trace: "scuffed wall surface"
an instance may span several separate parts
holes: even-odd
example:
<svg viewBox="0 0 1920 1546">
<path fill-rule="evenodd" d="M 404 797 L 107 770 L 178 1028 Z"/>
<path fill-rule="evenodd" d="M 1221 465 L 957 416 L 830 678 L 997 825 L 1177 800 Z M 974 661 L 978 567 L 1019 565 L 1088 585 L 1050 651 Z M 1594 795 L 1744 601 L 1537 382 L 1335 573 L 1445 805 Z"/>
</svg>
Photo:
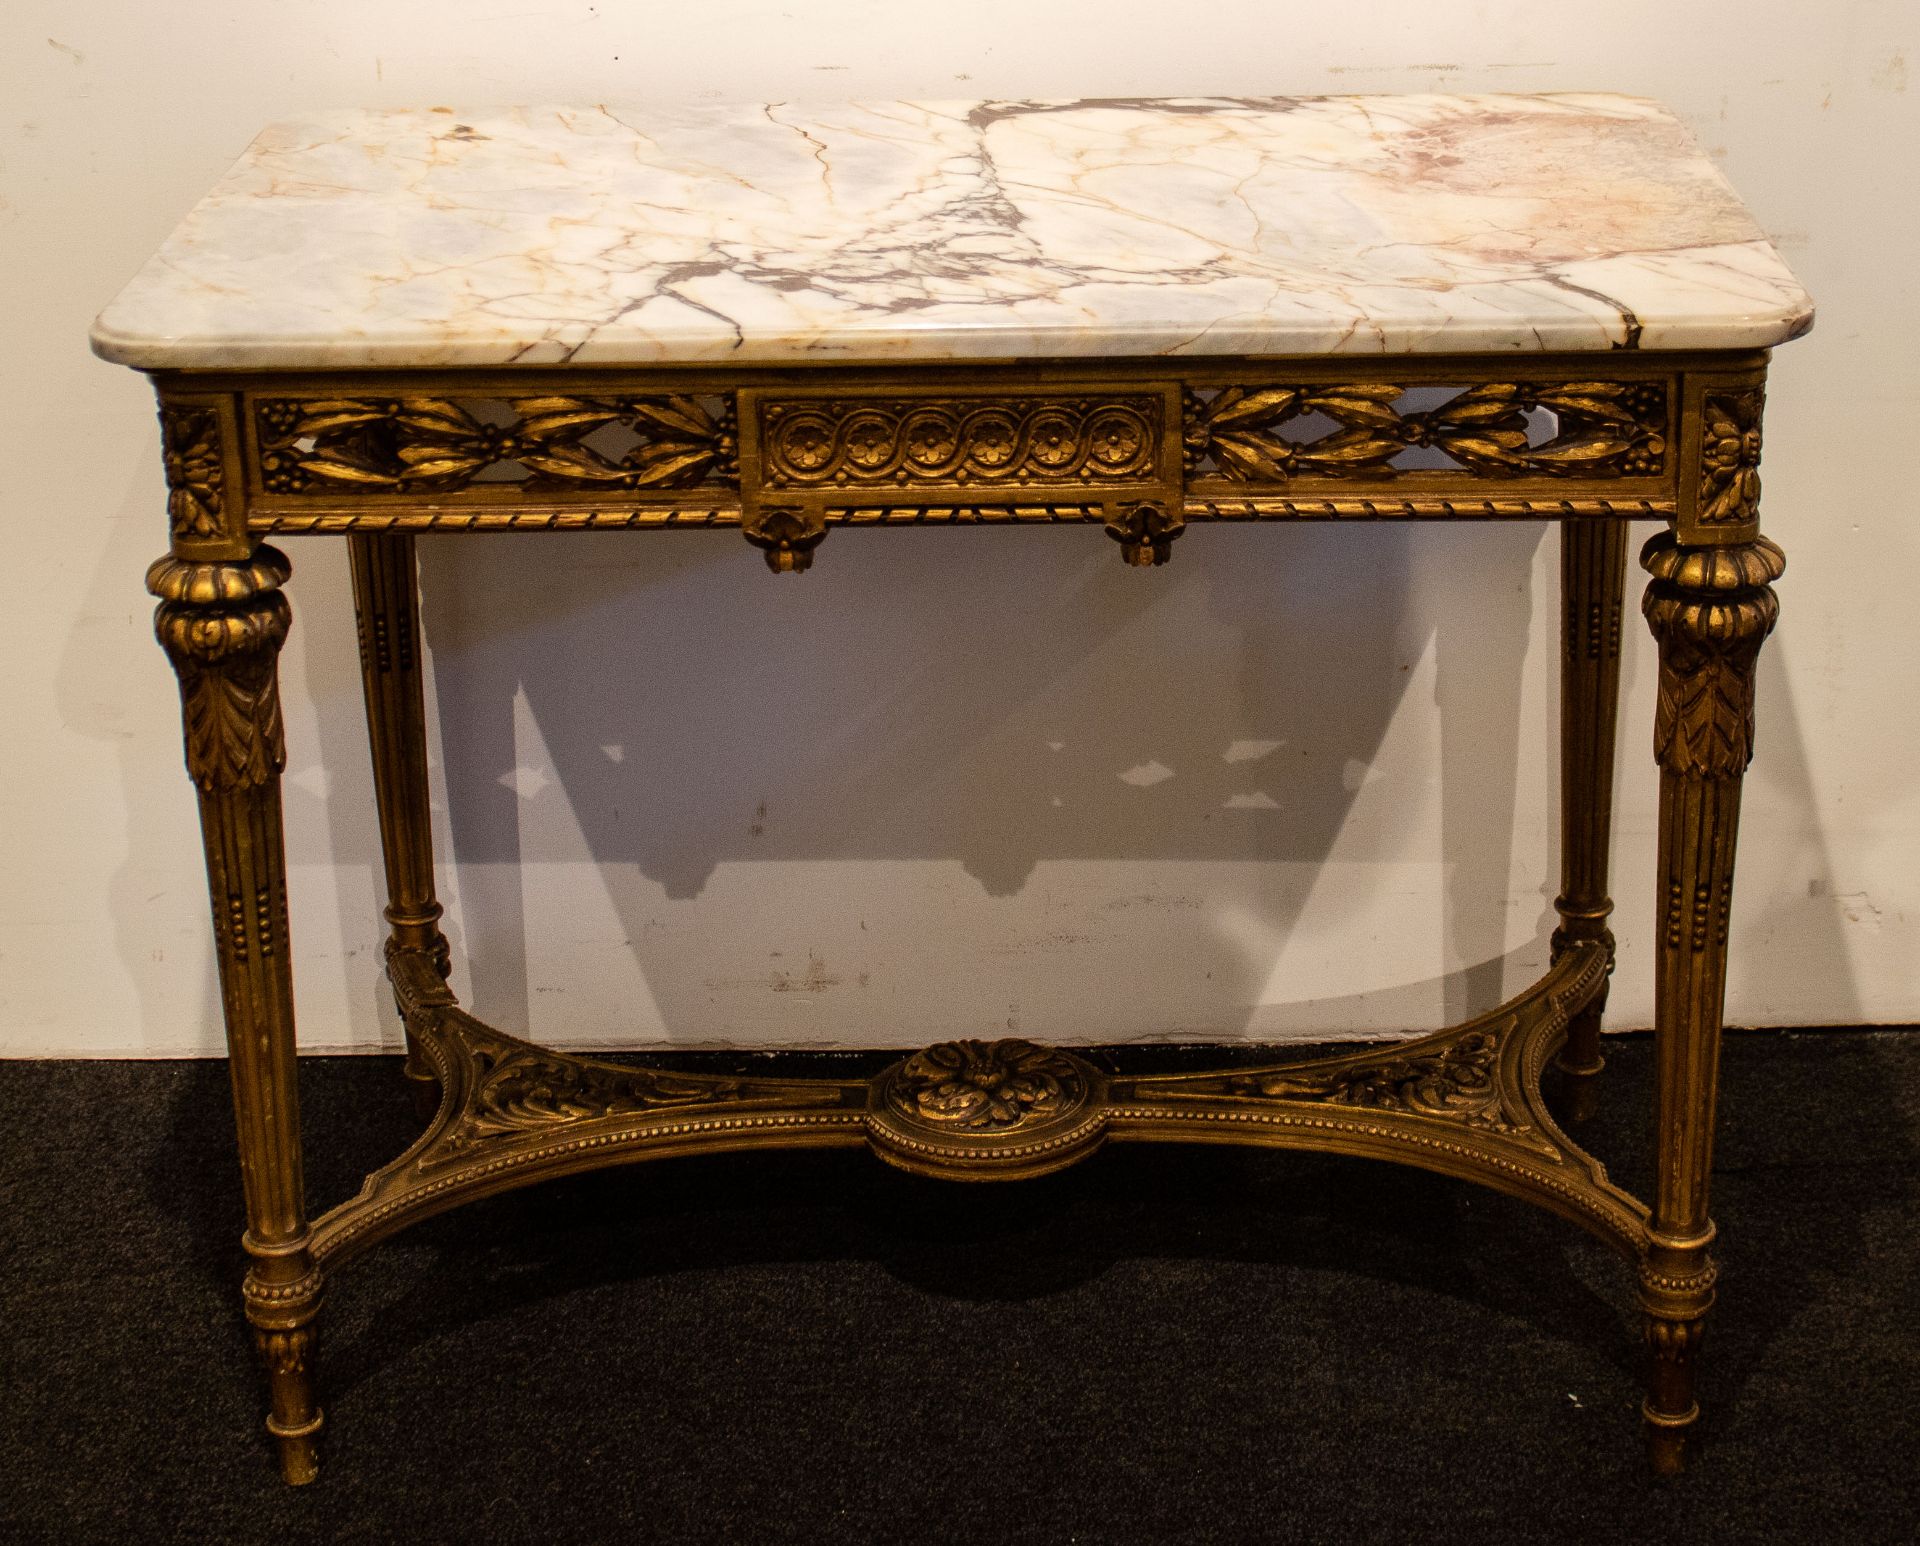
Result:
<svg viewBox="0 0 1920 1546">
<path fill-rule="evenodd" d="M 1543 964 L 1554 889 L 1555 534 L 1523 527 L 1193 530 L 1166 570 L 1128 572 L 1097 531 L 841 533 L 804 581 L 776 583 L 736 536 L 505 538 L 423 544 L 424 614 L 441 710 L 437 818 L 460 984 L 497 1023 L 565 1042 L 901 1046 L 937 1033 L 1278 1038 L 1427 1025 L 1485 1006 Z M 1766 521 L 1790 554 L 1781 630 L 1762 658 L 1758 762 L 1748 783 L 1728 1017 L 1744 1024 L 1910 1021 L 1920 1016 L 1919 624 L 1907 590 L 1920 540 L 1899 429 L 1914 418 L 1918 303 L 1903 274 L 1920 233 L 1906 173 L 1920 147 L 1920 14 L 1904 4 L 1706 6 L 1379 5 L 1331 19 L 1323 8 L 1232 0 L 1167 29 L 1163 12 L 1092 0 L 927 8 L 851 1 L 802 7 L 724 0 L 694 9 L 553 4 L 101 4 L 16 3 L 0 58 L 0 231 L 8 346 L 0 361 L 0 508 L 13 554 L 7 735 L 0 774 L 0 1049 L 13 1055 L 211 1053 L 221 1043 L 190 790 L 179 770 L 176 706 L 139 577 L 164 540 L 156 437 L 145 383 L 86 354 L 86 322 L 264 121 L 311 107 L 564 100 L 1609 89 L 1663 97 L 1692 122 L 1821 303 L 1820 327 L 1779 355 L 1770 397 Z M 303 1044 L 378 1047 L 398 1039 L 376 983 L 379 886 L 342 549 L 294 542 L 296 631 L 284 661 L 292 746 L 286 795 Z M 1628 633 L 1619 812 L 1617 1025 L 1650 1017 L 1652 645 L 1637 624 Z"/>
</svg>

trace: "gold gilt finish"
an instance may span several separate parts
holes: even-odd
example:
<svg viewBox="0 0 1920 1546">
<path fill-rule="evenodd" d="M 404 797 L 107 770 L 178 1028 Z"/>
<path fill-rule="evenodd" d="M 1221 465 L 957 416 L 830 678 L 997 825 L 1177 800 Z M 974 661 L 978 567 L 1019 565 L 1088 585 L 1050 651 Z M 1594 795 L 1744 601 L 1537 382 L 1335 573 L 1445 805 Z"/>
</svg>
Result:
<svg viewBox="0 0 1920 1546">
<path fill-rule="evenodd" d="M 424 952 L 443 978 L 450 969 L 449 945 L 437 926 L 443 910 L 435 894 L 428 803 L 415 793 L 427 787 L 426 732 L 413 538 L 405 535 L 354 534 L 348 542 L 373 773 L 388 896 L 385 917 L 397 947 Z M 405 1070 L 422 1121 L 432 1115 L 440 1097 L 437 1076 L 409 1029 Z"/>
<path fill-rule="evenodd" d="M 1467 387 L 1430 410 L 1404 409 L 1402 384 L 1362 382 L 1310 386 L 1229 387 L 1209 397 L 1187 394 L 1184 430 L 1187 468 L 1197 473 L 1210 463 L 1222 477 L 1264 484 L 1316 472 L 1330 477 L 1393 476 L 1395 459 L 1411 447 L 1434 448 L 1463 469 L 1488 477 L 1657 476 L 1665 467 L 1668 420 L 1667 388 L 1663 382 L 1495 382 Z M 1553 436 L 1536 444 L 1530 435 L 1529 416 L 1544 408 L 1558 421 Z M 1303 438 L 1285 431 L 1318 414 L 1335 427 Z"/>
<path fill-rule="evenodd" d="M 283 554 L 262 545 L 248 562 L 227 564 L 161 559 L 148 570 L 148 589 L 160 599 L 155 630 L 179 678 L 187 768 L 198 790 L 247 1216 L 244 1247 L 251 1260 L 242 1297 L 270 1376 L 270 1430 L 278 1441 L 282 1473 L 293 1484 L 313 1479 L 322 1414 L 312 1395 L 311 1364 L 322 1282 L 310 1248 L 304 1200 L 279 780 L 286 759 L 277 681 L 277 658 L 291 618 L 281 587 L 291 572 Z"/>
<path fill-rule="evenodd" d="M 1681 461 L 1701 468 L 1705 393 L 1723 402 L 1757 388 L 1763 356 L 1613 355 L 1597 378 L 1592 356 L 1397 360 L 1392 367 L 1319 360 L 1157 360 L 946 367 L 539 368 L 308 374 L 203 372 L 162 378 L 165 397 L 224 403 L 231 489 L 218 552 L 203 544 L 195 556 L 243 558 L 248 541 L 265 535 L 739 527 L 783 573 L 806 569 L 827 530 L 840 525 L 1086 523 L 1104 526 L 1131 563 L 1164 563 L 1172 542 L 1191 522 L 1292 519 L 1676 519 L 1708 541 L 1741 540 L 1751 530 L 1719 520 L 1715 495 L 1675 473 Z"/>
<path fill-rule="evenodd" d="M 1764 537 L 1733 547 L 1689 550 L 1664 531 L 1647 541 L 1640 560 L 1652 578 L 1642 607 L 1661 654 L 1654 748 L 1661 770 L 1658 874 L 1661 906 L 1656 968 L 1656 1026 L 1658 1166 L 1642 1288 L 1652 1369 L 1644 1412 L 1652 1437 L 1655 1468 L 1668 1473 L 1681 1469 L 1685 1434 L 1699 1416 L 1694 1391 L 1695 1362 L 1715 1281 L 1708 1193 L 1735 843 L 1742 777 L 1753 753 L 1755 660 L 1779 610 L 1771 584 L 1785 569 L 1781 549 Z"/>
<path fill-rule="evenodd" d="M 290 1482 L 316 1474 L 315 1324 L 323 1276 L 398 1229 L 457 1204 L 547 1178 L 667 1155 L 844 1144 L 924 1175 L 969 1181 L 1037 1176 L 1120 1142 L 1230 1143 L 1339 1152 L 1420 1166 L 1531 1200 L 1605 1239 L 1637 1273 L 1647 1328 L 1646 1422 L 1656 1469 L 1675 1470 L 1696 1415 L 1696 1358 L 1715 1287 L 1707 1193 L 1740 780 L 1752 751 L 1755 658 L 1774 621 L 1781 552 L 1757 529 L 1764 355 L 1617 353 L 1603 357 L 1104 361 L 911 367 L 863 366 L 161 374 L 160 397 L 172 553 L 150 571 L 159 636 L 179 676 L 188 769 L 199 791 L 247 1205 L 245 1305 L 270 1376 L 270 1429 Z M 454 1001 L 434 882 L 414 546 L 419 533 L 737 527 L 777 572 L 806 570 L 830 529 L 929 524 L 1089 524 L 1117 540 L 1129 563 L 1165 563 L 1176 537 L 1212 522 L 1299 520 L 1552 520 L 1562 524 L 1562 866 L 1550 971 L 1509 1003 L 1461 1027 L 1332 1059 L 1144 1078 L 1121 1074 L 1107 1052 L 963 1038 L 908 1054 L 871 1079 L 721 1077 L 559 1054 L 493 1030 Z M 331 533 L 348 538 L 388 900 L 387 962 L 424 1129 L 414 1146 L 310 1225 L 303 1200 L 279 780 L 284 758 L 275 661 L 288 626 L 286 559 L 263 537 Z M 1657 1176 L 1650 1204 L 1629 1196 L 1568 1136 L 1541 1093 L 1556 1084 L 1571 1119 L 1591 1107 L 1613 943 L 1607 867 L 1628 521 L 1654 519 L 1644 611 L 1658 645 Z"/>
<path fill-rule="evenodd" d="M 1554 959 L 1581 942 L 1599 943 L 1611 964 L 1615 941 L 1608 923 L 1613 905 L 1608 889 L 1615 738 L 1625 571 L 1626 528 L 1621 521 L 1566 523 L 1561 541 L 1562 682 L 1561 686 L 1562 890 L 1555 902 L 1560 921 L 1551 941 Z M 1580 1120 L 1592 1114 L 1596 1076 L 1604 1065 L 1599 1036 L 1607 992 L 1604 982 L 1593 1001 L 1570 1020 L 1566 1041 L 1556 1061 L 1572 1116 Z"/>
<path fill-rule="evenodd" d="M 597 398 L 554 397 L 490 399 L 506 412 L 505 422 L 478 418 L 455 400 L 432 397 L 378 398 L 266 398 L 254 403 L 260 486 L 275 494 L 362 489 L 410 493 L 444 493 L 468 487 L 490 473 L 516 468 L 529 491 L 662 489 L 732 480 L 734 453 L 730 412 L 713 419 L 694 399 L 670 396 Z M 613 430 L 626 430 L 634 442 L 618 456 L 596 449 L 591 437 Z"/>
</svg>

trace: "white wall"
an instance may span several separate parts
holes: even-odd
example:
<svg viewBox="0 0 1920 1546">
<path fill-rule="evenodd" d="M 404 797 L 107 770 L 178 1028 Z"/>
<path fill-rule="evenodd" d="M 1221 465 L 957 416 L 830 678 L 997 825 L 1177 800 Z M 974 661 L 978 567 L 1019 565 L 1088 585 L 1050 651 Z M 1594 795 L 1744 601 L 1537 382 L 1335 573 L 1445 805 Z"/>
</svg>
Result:
<svg viewBox="0 0 1920 1546">
<path fill-rule="evenodd" d="M 1193 530 L 1164 571 L 1128 572 L 1098 531 L 840 533 L 805 580 L 776 582 L 736 536 L 441 539 L 425 549 L 425 615 L 445 729 L 441 849 L 461 977 L 485 1016 L 562 1041 L 907 1045 L 932 1034 L 1279 1037 L 1438 1023 L 1517 985 L 1543 962 L 1553 889 L 1555 536 L 1529 528 Z M 0 511 L 12 564 L 0 849 L 0 1049 L 14 1054 L 200 1054 L 221 1045 L 192 799 L 179 765 L 177 711 L 140 578 L 165 536 L 147 384 L 87 355 L 86 323 L 264 121 L 310 107 L 605 99 L 1224 94 L 1421 89 L 1610 89 L 1663 97 L 1691 120 L 1820 302 L 1820 327 L 1776 360 L 1767 448 L 1767 524 L 1790 551 L 1782 627 L 1763 659 L 1758 763 L 1749 779 L 1729 1014 L 1736 1023 L 1793 1024 L 1920 1019 L 1920 747 L 1911 433 L 1916 419 L 1920 7 L 1894 0 L 1559 4 L 1406 0 L 1347 7 L 1239 0 L 1178 8 L 1120 0 L 559 3 L 555 0 L 11 1 L 0 37 Z M 394 1043 L 376 984 L 377 863 L 342 549 L 294 541 L 296 632 L 283 663 L 292 736 L 287 805 L 303 1043 L 319 1049 Z M 1625 659 L 1616 1024 L 1649 1018 L 1652 821 L 1651 643 L 1636 624 Z"/>
</svg>

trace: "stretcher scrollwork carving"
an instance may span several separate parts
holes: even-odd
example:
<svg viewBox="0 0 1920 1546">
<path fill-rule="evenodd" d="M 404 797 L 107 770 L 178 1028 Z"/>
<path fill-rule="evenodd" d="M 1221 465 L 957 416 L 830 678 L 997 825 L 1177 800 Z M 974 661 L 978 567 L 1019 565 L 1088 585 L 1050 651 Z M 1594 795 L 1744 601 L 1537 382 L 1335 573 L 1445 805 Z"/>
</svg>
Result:
<svg viewBox="0 0 1920 1546">
<path fill-rule="evenodd" d="M 581 1120 L 650 1112 L 738 1098 L 738 1080 L 688 1080 L 641 1068 L 626 1071 L 557 1056 L 533 1046 L 503 1042 L 471 1048 L 475 1088 L 459 1124 L 446 1138 L 440 1156 L 453 1158 L 490 1139 L 549 1131 Z"/>
<path fill-rule="evenodd" d="M 1428 1052 L 1316 1074 L 1295 1074 L 1284 1071 L 1227 1078 L 1223 1088 L 1229 1094 L 1301 1101 L 1313 1101 L 1447 1118 L 1498 1132 L 1519 1133 L 1526 1129 L 1505 1111 L 1497 1075 L 1502 1043 L 1515 1025 L 1511 1017 L 1495 1028 L 1470 1032 L 1449 1045 Z"/>
</svg>

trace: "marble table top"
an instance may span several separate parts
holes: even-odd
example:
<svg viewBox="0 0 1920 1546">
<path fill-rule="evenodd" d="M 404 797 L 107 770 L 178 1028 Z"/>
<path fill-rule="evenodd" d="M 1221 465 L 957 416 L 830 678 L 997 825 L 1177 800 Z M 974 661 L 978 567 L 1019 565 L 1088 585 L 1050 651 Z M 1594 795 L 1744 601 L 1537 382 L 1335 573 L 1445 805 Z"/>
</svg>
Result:
<svg viewBox="0 0 1920 1546">
<path fill-rule="evenodd" d="M 1612 94 L 907 103 L 326 112 L 269 127 L 96 322 L 92 343 L 105 358 L 144 368 L 277 368 L 957 360 L 1027 357 L 1741 348 L 1779 344 L 1811 326 L 1811 301 L 1686 129 L 1658 104 Z"/>
</svg>

